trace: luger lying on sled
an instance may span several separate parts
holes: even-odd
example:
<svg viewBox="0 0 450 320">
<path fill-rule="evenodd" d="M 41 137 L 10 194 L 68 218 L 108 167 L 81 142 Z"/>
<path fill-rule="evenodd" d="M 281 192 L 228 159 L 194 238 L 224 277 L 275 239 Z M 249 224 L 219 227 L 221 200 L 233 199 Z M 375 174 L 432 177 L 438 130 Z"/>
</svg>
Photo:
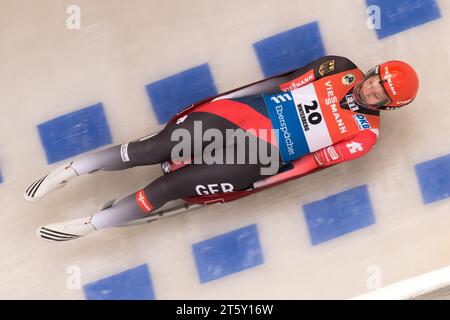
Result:
<svg viewBox="0 0 450 320">
<path fill-rule="evenodd" d="M 291 162 L 286 165 L 281 167 L 277 174 L 256 182 L 245 190 L 188 197 L 178 201 L 172 201 L 165 205 L 160 209 L 150 213 L 144 218 L 132 221 L 122 226 L 137 225 L 152 222 L 159 219 L 180 214 L 204 206 L 223 203 L 233 201 L 297 178 L 322 170 L 327 167 L 320 167 L 304 173 L 304 166 L 300 169 L 301 158 Z M 294 79 L 298 72 L 292 71 L 280 75 L 269 78 L 241 87 L 226 92 L 203 100 L 193 104 L 187 108 L 178 113 L 170 119 L 166 125 L 176 121 L 177 119 L 186 115 L 202 105 L 209 102 L 221 99 L 230 98 L 236 98 L 250 95 L 274 92 L 279 91 L 279 85 L 284 82 Z M 161 166 L 163 174 L 175 171 L 184 165 L 177 165 L 170 161 L 165 161 Z M 114 202 L 114 200 L 105 204 L 102 210 L 111 206 Z M 158 131 L 152 134 L 141 138 L 146 139 L 158 133 Z"/>
</svg>

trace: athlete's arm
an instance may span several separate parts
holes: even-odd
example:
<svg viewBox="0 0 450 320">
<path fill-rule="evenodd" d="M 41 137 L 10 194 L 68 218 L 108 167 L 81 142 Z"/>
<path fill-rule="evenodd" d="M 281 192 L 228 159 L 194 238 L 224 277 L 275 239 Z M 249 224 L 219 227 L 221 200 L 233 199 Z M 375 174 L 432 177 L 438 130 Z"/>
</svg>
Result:
<svg viewBox="0 0 450 320">
<path fill-rule="evenodd" d="M 355 64 L 347 58 L 339 56 L 324 56 L 299 69 L 293 71 L 288 74 L 288 80 L 280 83 L 279 86 L 279 90 L 284 91 L 289 91 L 303 86 L 307 84 L 325 77 L 357 68 Z"/>
<path fill-rule="evenodd" d="M 263 180 L 256 182 L 253 186 L 257 188 L 273 184 L 293 177 L 297 177 L 319 168 L 333 165 L 358 158 L 364 155 L 376 144 L 378 133 L 378 129 L 368 129 L 361 131 L 353 138 L 319 150 L 304 156 L 291 162 L 293 168 L 269 177 Z"/>
<path fill-rule="evenodd" d="M 362 156 L 369 152 L 369 151 L 376 143 L 379 131 L 378 129 L 367 129 L 361 131 L 353 138 L 319 150 L 312 153 L 319 167 L 324 167 L 334 165 L 346 161 L 353 160 Z"/>
<path fill-rule="evenodd" d="M 330 55 L 319 58 L 300 68 L 289 71 L 249 85 L 243 88 L 225 94 L 215 99 L 234 98 L 264 93 L 271 93 L 283 90 L 287 82 L 287 88 L 292 83 L 302 81 L 303 78 L 307 81 L 303 81 L 303 85 L 326 76 L 357 68 L 355 64 L 345 57 Z"/>
</svg>

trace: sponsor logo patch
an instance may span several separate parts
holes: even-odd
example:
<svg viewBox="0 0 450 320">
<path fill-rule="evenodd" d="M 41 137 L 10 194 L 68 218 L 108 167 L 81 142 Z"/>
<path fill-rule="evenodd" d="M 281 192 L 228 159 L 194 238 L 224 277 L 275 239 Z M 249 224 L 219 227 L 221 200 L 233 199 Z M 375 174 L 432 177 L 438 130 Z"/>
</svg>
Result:
<svg viewBox="0 0 450 320">
<path fill-rule="evenodd" d="M 342 78 L 342 83 L 347 86 L 349 86 L 353 84 L 355 82 L 356 78 L 352 73 L 349 73 L 345 75 Z"/>
<path fill-rule="evenodd" d="M 323 76 L 328 73 L 334 71 L 335 67 L 335 60 L 332 60 L 325 62 L 321 64 L 318 71 L 321 76 Z"/>
<path fill-rule="evenodd" d="M 315 80 L 314 70 L 312 68 L 311 70 L 299 77 L 291 81 L 286 83 L 280 84 L 279 88 L 283 91 L 285 92 L 294 90 L 294 89 L 302 87 L 311 82 Z"/>
<path fill-rule="evenodd" d="M 331 80 L 325 83 L 325 89 L 327 94 L 327 98 L 325 100 L 326 105 L 330 107 L 332 113 L 339 128 L 341 134 L 346 133 L 347 129 L 345 125 L 341 115 L 338 110 L 339 105 L 338 100 L 333 88 L 333 84 Z"/>
<path fill-rule="evenodd" d="M 184 115 L 186 116 L 181 117 L 176 120 L 176 123 L 177 125 L 183 123 L 186 119 L 188 116 L 189 115 Z"/>
<path fill-rule="evenodd" d="M 390 67 L 386 66 L 384 68 L 384 80 L 388 82 L 388 86 L 392 95 L 397 95 L 396 89 L 393 83 L 392 79 L 392 75 L 389 70 L 389 68 Z"/>
<path fill-rule="evenodd" d="M 153 209 L 153 207 L 150 203 L 145 195 L 144 190 L 140 190 L 140 191 L 136 193 L 136 201 L 143 212 L 147 213 Z"/>
<path fill-rule="evenodd" d="M 355 112 L 359 110 L 359 109 L 358 105 L 354 102 L 354 98 L 353 94 L 349 94 L 345 96 L 347 105 L 349 106 L 350 110 Z"/>
<path fill-rule="evenodd" d="M 403 104 L 401 105 L 406 104 L 407 104 L 411 102 L 412 100 L 413 99 L 409 99 L 407 100 L 397 101 L 396 104 L 398 105 Z"/>
<path fill-rule="evenodd" d="M 337 160 L 339 157 L 338 153 L 336 151 L 333 146 L 331 146 L 326 148 L 327 154 L 327 155 L 331 157 L 332 160 Z"/>
<path fill-rule="evenodd" d="M 162 163 L 161 166 L 163 173 L 169 173 L 171 170 L 170 163 L 167 161 L 166 161 Z"/>
<path fill-rule="evenodd" d="M 362 144 L 354 141 L 353 141 L 350 143 L 346 144 L 346 146 L 351 154 L 358 152 L 363 151 L 363 147 Z"/>
<path fill-rule="evenodd" d="M 120 149 L 121 157 L 122 161 L 125 162 L 129 162 L 130 160 L 128 153 L 128 143 L 124 144 L 122 144 Z"/>
<path fill-rule="evenodd" d="M 359 129 L 362 130 L 371 128 L 370 124 L 366 118 L 363 114 L 354 114 L 353 117 L 357 124 Z"/>
</svg>

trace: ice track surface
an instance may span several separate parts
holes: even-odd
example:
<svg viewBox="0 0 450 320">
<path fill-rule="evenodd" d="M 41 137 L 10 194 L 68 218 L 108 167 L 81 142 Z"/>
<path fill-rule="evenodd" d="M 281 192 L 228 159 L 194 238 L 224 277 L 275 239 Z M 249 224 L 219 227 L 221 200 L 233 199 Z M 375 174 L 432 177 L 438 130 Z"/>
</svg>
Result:
<svg viewBox="0 0 450 320">
<path fill-rule="evenodd" d="M 51 299 L 278 299 L 351 298 L 414 276 L 447 266 L 450 262 L 450 114 L 447 110 L 450 45 L 450 3 L 446 1 L 293 1 L 174 1 L 76 1 L 81 13 L 81 29 L 70 30 L 65 25 L 73 14 L 72 1 L 1 0 L 0 5 L 0 192 L 1 216 L 0 298 Z M 97 211 L 110 199 L 119 199 L 143 187 L 161 173 L 159 166 L 135 168 L 119 172 L 104 172 L 79 178 L 39 202 L 29 203 L 21 195 L 30 183 L 65 161 L 83 154 L 139 138 L 159 129 L 170 116 L 192 102 L 304 64 L 325 54 L 347 56 L 365 71 L 384 60 L 399 59 L 407 61 L 417 68 L 421 82 L 420 92 L 415 102 L 403 110 L 382 113 L 380 137 L 376 147 L 364 157 L 228 204 L 210 207 L 146 225 L 102 231 L 72 242 L 50 244 L 35 237 L 35 229 L 44 224 L 82 217 Z M 367 28 L 368 5 L 378 5 L 381 10 L 381 30 Z"/>
</svg>

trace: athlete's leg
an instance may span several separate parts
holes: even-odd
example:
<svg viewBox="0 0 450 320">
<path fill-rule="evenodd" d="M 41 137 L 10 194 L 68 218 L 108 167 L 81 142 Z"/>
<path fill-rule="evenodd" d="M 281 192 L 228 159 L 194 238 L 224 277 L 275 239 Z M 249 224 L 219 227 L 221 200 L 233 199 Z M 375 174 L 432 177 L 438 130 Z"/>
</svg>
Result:
<svg viewBox="0 0 450 320">
<path fill-rule="evenodd" d="M 202 140 L 203 131 L 214 128 L 220 130 L 224 136 L 227 129 L 235 129 L 239 128 L 237 125 L 217 115 L 206 112 L 193 112 L 175 122 L 169 124 L 158 134 L 120 145 L 115 145 L 104 150 L 84 155 L 70 162 L 56 168 L 48 175 L 36 181 L 27 188 L 24 195 L 25 199 L 32 201 L 39 199 L 54 190 L 61 188 L 70 180 L 80 175 L 92 173 L 102 170 L 107 171 L 121 170 L 137 166 L 157 164 L 171 159 L 172 148 L 180 141 L 172 140 L 172 135 L 176 129 L 182 129 L 186 132 L 190 133 L 191 139 L 191 154 L 181 155 L 185 158 L 190 158 L 194 150 L 194 128 L 197 123 L 201 123 L 201 128 L 200 137 L 196 137 L 200 142 L 201 149 L 210 142 Z"/>
<path fill-rule="evenodd" d="M 260 165 L 235 164 L 231 165 L 223 164 L 208 165 L 204 164 L 199 165 L 191 164 L 172 172 L 157 179 L 140 191 L 121 200 L 109 208 L 84 218 L 47 225 L 38 229 L 38 235 L 42 238 L 53 241 L 64 241 L 76 239 L 99 229 L 115 227 L 143 217 L 162 206 L 168 201 L 191 196 L 246 189 L 254 182 L 261 179 Z"/>
<path fill-rule="evenodd" d="M 149 185 L 140 191 L 121 200 L 114 205 L 89 217 L 61 223 L 48 225 L 39 229 L 39 236 L 55 241 L 63 241 L 75 239 L 98 229 L 113 227 L 141 218 L 162 206 L 169 201 L 186 197 L 246 189 L 255 182 L 267 177 L 267 168 L 272 168 L 275 161 L 278 169 L 281 164 L 281 159 L 277 148 L 267 142 L 263 142 L 253 135 L 249 135 L 242 143 L 232 144 L 223 149 L 222 159 L 219 155 L 217 161 L 226 160 L 223 165 L 219 163 L 211 164 L 191 164 L 174 171 L 155 180 Z M 268 154 L 270 162 L 266 162 L 259 154 L 263 152 Z M 254 157 L 254 151 L 259 155 Z M 255 150 L 256 141 L 258 146 Z M 230 157 L 229 151 L 233 153 Z M 229 159 L 233 160 L 230 164 Z"/>
<path fill-rule="evenodd" d="M 177 140 L 172 140 L 172 133 L 177 129 L 182 129 L 186 130 L 193 136 L 195 121 L 201 122 L 202 131 L 213 128 L 218 129 L 224 132 L 228 128 L 235 129 L 239 127 L 222 118 L 212 114 L 204 112 L 196 112 L 188 115 L 183 121 L 175 122 L 167 125 L 162 131 L 155 135 L 150 137 L 111 147 L 105 150 L 86 155 L 74 161 L 72 165 L 78 175 L 94 172 L 100 170 L 110 171 L 121 170 L 137 166 L 157 164 L 171 159 L 172 148 L 180 142 Z M 191 149 L 193 152 L 193 137 L 191 138 Z M 206 141 L 202 142 L 202 149 L 208 142 Z M 187 157 L 191 155 L 182 155 Z"/>
<path fill-rule="evenodd" d="M 210 165 L 202 164 L 200 165 L 188 165 L 155 180 L 142 190 L 123 199 L 107 210 L 101 211 L 93 215 L 91 222 L 97 230 L 116 226 L 141 218 L 164 205 L 168 201 L 197 195 L 244 190 L 250 186 L 255 182 L 267 176 L 261 174 L 261 164 L 218 164 Z"/>
</svg>

